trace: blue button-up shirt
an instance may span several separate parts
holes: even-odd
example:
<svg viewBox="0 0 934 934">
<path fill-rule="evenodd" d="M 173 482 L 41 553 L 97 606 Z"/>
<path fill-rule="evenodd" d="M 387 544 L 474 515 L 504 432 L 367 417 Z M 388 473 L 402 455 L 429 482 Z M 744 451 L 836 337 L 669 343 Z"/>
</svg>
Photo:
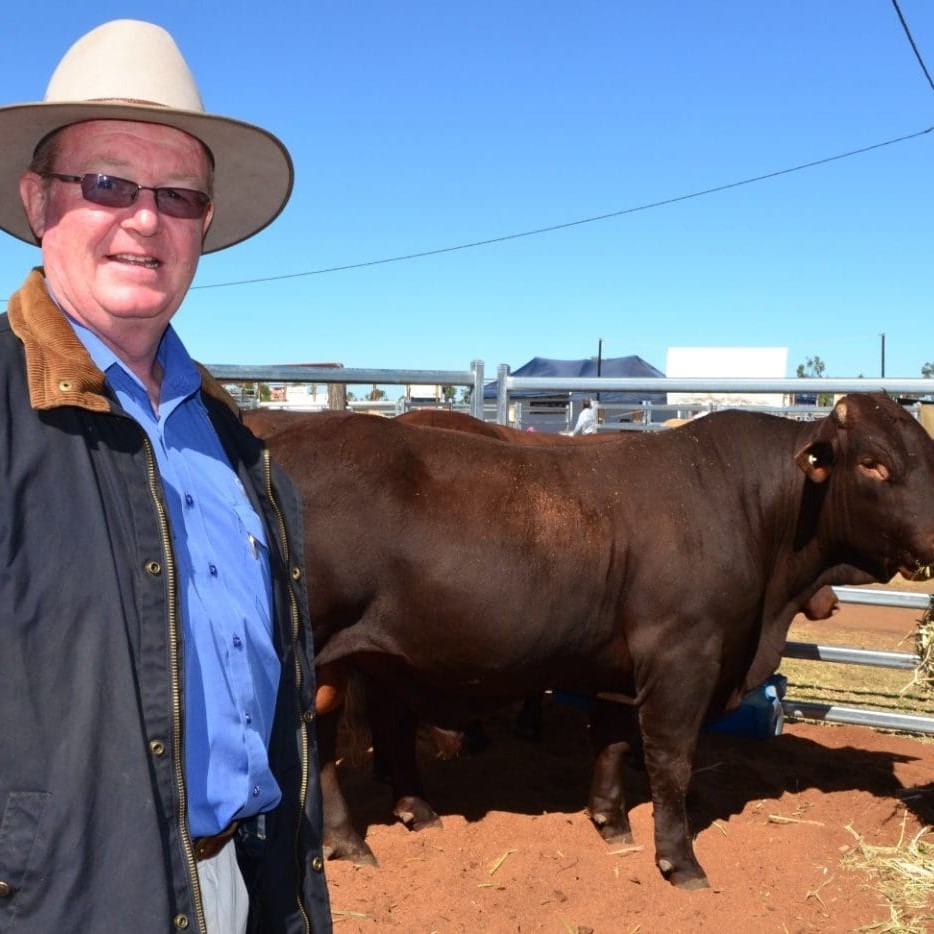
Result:
<svg viewBox="0 0 934 934">
<path fill-rule="evenodd" d="M 200 396 L 201 376 L 171 326 L 157 351 L 163 374 L 159 411 L 154 413 L 144 385 L 95 334 L 70 318 L 76 333 L 108 381 L 124 410 L 142 426 L 151 441 L 164 488 L 178 573 L 180 605 L 184 637 L 184 731 L 189 830 L 192 837 L 216 835 L 232 821 L 270 810 L 282 797 L 268 764 L 267 752 L 281 668 L 273 643 L 271 583 L 265 530 L 224 452 Z"/>
</svg>

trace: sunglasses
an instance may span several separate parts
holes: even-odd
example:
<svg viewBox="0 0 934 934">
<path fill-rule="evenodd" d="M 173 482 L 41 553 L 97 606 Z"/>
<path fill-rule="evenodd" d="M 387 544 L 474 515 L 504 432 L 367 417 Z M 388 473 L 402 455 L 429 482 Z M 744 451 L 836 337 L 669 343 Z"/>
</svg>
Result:
<svg viewBox="0 0 934 934">
<path fill-rule="evenodd" d="M 212 199 L 203 192 L 191 189 L 175 187 L 154 187 L 140 185 L 132 181 L 104 174 L 89 173 L 79 176 L 56 173 L 43 173 L 42 177 L 56 179 L 63 182 L 80 184 L 83 198 L 92 203 L 109 208 L 127 208 L 136 201 L 142 190 L 153 191 L 158 210 L 167 216 L 184 219 L 199 219 L 204 216 Z"/>
</svg>

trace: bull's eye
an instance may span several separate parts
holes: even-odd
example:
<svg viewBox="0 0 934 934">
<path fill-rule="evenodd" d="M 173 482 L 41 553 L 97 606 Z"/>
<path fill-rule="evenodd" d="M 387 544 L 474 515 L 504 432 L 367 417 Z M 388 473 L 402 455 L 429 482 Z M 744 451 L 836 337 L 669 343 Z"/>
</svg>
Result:
<svg viewBox="0 0 934 934">
<path fill-rule="evenodd" d="M 878 481 L 884 481 L 889 479 L 890 473 L 886 465 L 872 458 L 866 458 L 859 463 L 859 471 L 866 476 Z"/>
</svg>

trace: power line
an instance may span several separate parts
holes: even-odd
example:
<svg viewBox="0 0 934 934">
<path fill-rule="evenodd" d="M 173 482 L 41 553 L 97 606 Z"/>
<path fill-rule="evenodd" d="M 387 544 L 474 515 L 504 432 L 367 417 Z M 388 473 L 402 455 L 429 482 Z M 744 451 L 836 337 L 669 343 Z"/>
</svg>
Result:
<svg viewBox="0 0 934 934">
<path fill-rule="evenodd" d="M 320 275 L 400 262 L 481 247 L 603 221 L 670 205 L 760 182 L 824 165 L 915 139 L 934 131 L 934 125 L 923 130 L 857 149 L 764 174 L 685 194 L 594 216 L 529 230 L 441 248 L 349 264 L 322 268 L 302 272 L 281 274 L 263 277 L 192 286 L 191 290 L 199 290 L 246 285 Z"/>
<path fill-rule="evenodd" d="M 934 81 L 927 69 L 900 8 L 897 0 L 892 0 L 893 5 L 903 29 L 921 68 L 930 86 L 934 91 Z"/>
<path fill-rule="evenodd" d="M 511 234 L 503 235 L 457 245 L 344 265 L 328 267 L 301 272 L 194 286 L 191 289 L 206 289 L 253 284 L 333 273 L 445 254 L 543 234 L 619 217 L 670 205 L 790 174 L 866 153 L 917 138 L 932 132 L 933 126 L 915 133 L 784 169 L 686 194 L 585 218 Z"/>
</svg>

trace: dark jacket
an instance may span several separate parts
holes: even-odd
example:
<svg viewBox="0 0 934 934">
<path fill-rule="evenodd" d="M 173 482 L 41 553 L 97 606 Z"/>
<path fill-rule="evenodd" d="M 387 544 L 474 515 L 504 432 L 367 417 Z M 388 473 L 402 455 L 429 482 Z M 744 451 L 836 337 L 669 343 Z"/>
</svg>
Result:
<svg viewBox="0 0 934 934">
<path fill-rule="evenodd" d="M 0 899 L 0 932 L 131 932 L 141 934 L 203 930 L 197 874 L 187 827 L 183 755 L 182 624 L 178 617 L 177 580 L 162 487 L 145 431 L 122 411 L 72 329 L 47 294 L 40 270 L 35 270 L 12 298 L 0 322 Z M 232 464 L 267 525 L 274 588 L 276 641 L 283 672 L 270 745 L 270 762 L 284 797 L 266 820 L 264 848 L 237 841 L 238 852 L 251 892 L 251 932 L 323 932 L 331 926 L 321 847 L 321 807 L 314 728 L 313 654 L 303 577 L 300 508 L 292 485 L 270 464 L 264 447 L 241 425 L 235 406 L 205 371 L 201 394 Z"/>
</svg>

